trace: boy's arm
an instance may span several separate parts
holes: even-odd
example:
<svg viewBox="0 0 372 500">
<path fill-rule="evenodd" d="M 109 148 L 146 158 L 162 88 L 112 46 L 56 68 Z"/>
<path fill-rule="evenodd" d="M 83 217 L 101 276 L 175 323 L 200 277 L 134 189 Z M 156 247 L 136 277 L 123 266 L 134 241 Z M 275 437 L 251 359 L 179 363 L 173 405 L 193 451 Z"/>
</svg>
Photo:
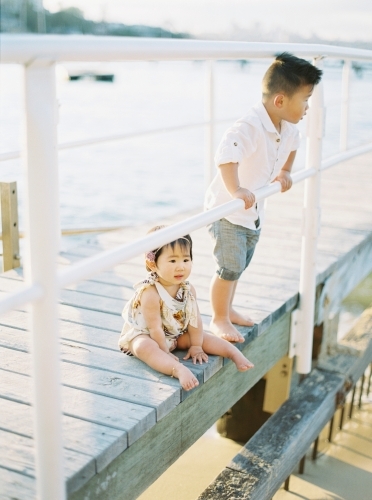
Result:
<svg viewBox="0 0 372 500">
<path fill-rule="evenodd" d="M 238 163 L 228 163 L 219 165 L 220 169 L 222 178 L 226 188 L 230 194 L 234 198 L 238 198 L 243 200 L 245 204 L 245 209 L 249 209 L 253 206 L 255 202 L 255 198 L 254 194 L 247 189 L 240 187 L 239 179 L 238 174 Z"/>
<path fill-rule="evenodd" d="M 188 360 L 187 359 L 191 358 L 194 364 L 198 362 L 201 364 L 208 361 L 208 357 L 206 353 L 202 350 L 203 338 L 203 326 L 201 316 L 197 305 L 197 320 L 198 326 L 194 327 L 189 324 L 187 332 L 188 331 L 190 339 L 190 344 L 191 344 L 186 356 L 182 359 Z M 196 293 L 194 288 L 191 284 L 191 291 L 196 300 Z"/>
<path fill-rule="evenodd" d="M 159 295 L 154 287 L 150 287 L 143 291 L 141 299 L 142 312 L 148 329 L 150 333 L 150 337 L 157 342 L 159 346 L 164 352 L 169 353 L 169 349 L 166 343 L 165 336 L 163 329 L 161 316 L 160 311 L 160 306 Z"/>
<path fill-rule="evenodd" d="M 290 189 L 292 185 L 291 171 L 296 155 L 296 151 L 292 151 L 289 155 L 287 160 L 278 175 L 274 180 L 273 182 L 278 181 L 281 183 L 281 192 L 284 192 Z"/>
</svg>

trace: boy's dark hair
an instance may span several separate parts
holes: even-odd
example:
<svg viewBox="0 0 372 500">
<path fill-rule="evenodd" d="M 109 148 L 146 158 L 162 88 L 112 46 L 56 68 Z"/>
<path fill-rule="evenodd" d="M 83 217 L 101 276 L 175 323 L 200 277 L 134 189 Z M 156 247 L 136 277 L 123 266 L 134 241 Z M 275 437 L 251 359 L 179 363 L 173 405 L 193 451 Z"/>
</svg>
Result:
<svg viewBox="0 0 372 500">
<path fill-rule="evenodd" d="M 283 93 L 290 97 L 304 85 L 310 85 L 314 86 L 319 83 L 322 75 L 322 71 L 306 60 L 299 58 L 287 52 L 284 52 L 276 56 L 275 60 L 270 66 L 263 77 L 262 86 L 263 95 L 267 97 L 277 93 Z"/>
<path fill-rule="evenodd" d="M 175 245 L 179 245 L 181 249 L 189 251 L 191 261 L 193 260 L 192 251 L 192 240 L 189 234 L 179 238 L 161 247 L 151 250 L 154 255 L 154 261 L 156 265 L 157 261 L 163 250 L 165 247 L 170 246 L 174 251 Z M 154 232 L 168 226 L 162 225 L 158 225 L 160 226 L 155 226 L 149 230 L 147 234 Z M 146 270 L 151 272 L 151 270 L 146 263 Z"/>
</svg>

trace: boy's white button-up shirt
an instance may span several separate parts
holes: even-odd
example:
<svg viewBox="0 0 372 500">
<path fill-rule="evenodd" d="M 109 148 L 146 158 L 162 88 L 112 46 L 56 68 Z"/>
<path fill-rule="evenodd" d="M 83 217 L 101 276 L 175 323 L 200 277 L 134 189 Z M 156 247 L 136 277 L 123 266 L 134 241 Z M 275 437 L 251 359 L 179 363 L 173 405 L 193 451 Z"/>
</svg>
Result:
<svg viewBox="0 0 372 500">
<path fill-rule="evenodd" d="M 254 191 L 272 182 L 286 162 L 290 153 L 298 148 L 300 144 L 300 136 L 296 126 L 283 120 L 281 124 L 281 133 L 277 131 L 262 102 L 252 107 L 247 115 L 240 119 L 226 131 L 218 148 L 215 157 L 215 163 L 217 167 L 222 164 L 230 163 L 238 163 L 238 174 L 241 187 Z M 206 192 L 205 203 L 206 210 L 230 201 L 232 197 L 226 188 L 221 175 L 220 168 L 217 174 Z M 262 219 L 263 202 L 258 202 L 258 207 L 254 206 L 247 210 L 241 209 L 225 218 L 232 223 L 251 229 L 256 229 L 254 222 L 260 214 Z"/>
</svg>

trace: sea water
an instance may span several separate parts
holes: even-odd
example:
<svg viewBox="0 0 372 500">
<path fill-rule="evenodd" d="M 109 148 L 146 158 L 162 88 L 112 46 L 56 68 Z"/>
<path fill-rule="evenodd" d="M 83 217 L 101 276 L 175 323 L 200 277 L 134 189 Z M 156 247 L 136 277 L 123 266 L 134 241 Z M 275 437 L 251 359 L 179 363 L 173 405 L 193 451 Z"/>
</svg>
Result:
<svg viewBox="0 0 372 500">
<path fill-rule="evenodd" d="M 59 151 L 60 202 L 61 228 L 90 228 L 133 225 L 153 221 L 202 205 L 204 189 L 205 141 L 205 127 L 197 127 L 72 149 Z M 204 62 L 129 62 L 97 65 L 69 64 L 57 66 L 57 94 L 59 110 L 58 139 L 60 143 L 124 133 L 131 133 L 201 122 L 205 119 L 206 66 Z M 215 148 L 225 129 L 260 99 L 260 83 L 269 61 L 241 62 L 221 61 L 215 65 L 215 119 L 228 121 L 215 126 Z M 0 153 L 21 149 L 23 110 L 23 69 L 15 65 L 0 65 Z M 372 68 L 366 66 L 362 72 L 352 74 L 351 90 L 349 146 L 357 146 L 372 140 Z M 323 151 L 324 158 L 337 153 L 339 148 L 342 67 L 339 62 L 325 63 L 324 80 L 326 106 L 326 132 Z M 24 178 L 20 159 L 0 162 L 0 181 L 18 181 L 21 230 L 23 223 Z M 80 69 L 105 71 L 115 75 L 114 83 L 85 80 L 71 82 L 65 76 L 66 72 Z M 306 119 L 298 125 L 303 137 L 295 168 L 303 168 L 305 159 Z"/>
</svg>

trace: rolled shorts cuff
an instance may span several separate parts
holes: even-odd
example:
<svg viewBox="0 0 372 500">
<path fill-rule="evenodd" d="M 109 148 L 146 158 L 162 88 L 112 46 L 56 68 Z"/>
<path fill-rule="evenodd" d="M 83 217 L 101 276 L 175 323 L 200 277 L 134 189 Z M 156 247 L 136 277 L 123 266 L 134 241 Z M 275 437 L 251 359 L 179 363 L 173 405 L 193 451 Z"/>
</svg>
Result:
<svg viewBox="0 0 372 500">
<path fill-rule="evenodd" d="M 237 281 L 240 277 L 242 273 L 243 272 L 239 272 L 231 271 L 225 268 L 219 268 L 221 269 L 217 269 L 216 272 L 218 274 L 219 278 L 224 280 L 231 281 Z"/>
</svg>

